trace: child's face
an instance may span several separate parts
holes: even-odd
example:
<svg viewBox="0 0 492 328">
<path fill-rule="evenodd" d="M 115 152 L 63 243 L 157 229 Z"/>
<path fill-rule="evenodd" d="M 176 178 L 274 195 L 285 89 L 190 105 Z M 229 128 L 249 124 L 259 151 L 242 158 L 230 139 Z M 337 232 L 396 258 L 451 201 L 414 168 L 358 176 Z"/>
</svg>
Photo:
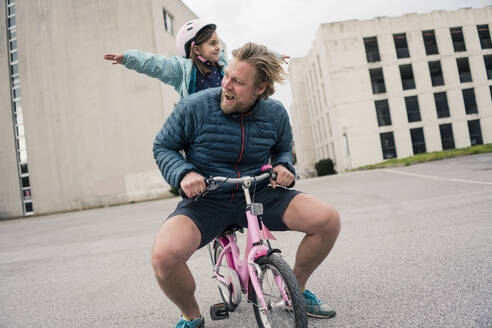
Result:
<svg viewBox="0 0 492 328">
<path fill-rule="evenodd" d="M 219 41 L 216 33 L 214 32 L 211 38 L 207 41 L 198 46 L 196 46 L 195 50 L 197 55 L 199 55 L 203 57 L 207 60 L 213 63 L 217 63 L 219 59 L 220 50 Z"/>
</svg>

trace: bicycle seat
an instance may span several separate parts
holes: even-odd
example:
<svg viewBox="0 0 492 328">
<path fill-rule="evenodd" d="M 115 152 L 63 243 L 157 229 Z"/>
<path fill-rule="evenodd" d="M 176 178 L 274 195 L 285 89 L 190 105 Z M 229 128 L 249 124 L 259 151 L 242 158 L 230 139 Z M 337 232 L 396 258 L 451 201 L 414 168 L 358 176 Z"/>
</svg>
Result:
<svg viewBox="0 0 492 328">
<path fill-rule="evenodd" d="M 244 231 L 243 227 L 240 226 L 236 224 L 234 224 L 229 226 L 222 231 L 222 233 L 220 233 L 218 237 L 223 237 L 229 234 L 231 234 L 237 231 L 243 233 Z"/>
</svg>

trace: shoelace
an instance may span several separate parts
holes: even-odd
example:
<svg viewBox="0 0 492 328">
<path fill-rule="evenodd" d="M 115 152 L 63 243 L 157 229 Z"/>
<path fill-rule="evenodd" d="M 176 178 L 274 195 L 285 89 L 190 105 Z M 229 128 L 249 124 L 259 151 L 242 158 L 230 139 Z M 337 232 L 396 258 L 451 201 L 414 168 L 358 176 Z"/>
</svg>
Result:
<svg viewBox="0 0 492 328">
<path fill-rule="evenodd" d="M 310 301 L 314 301 L 314 303 L 319 304 L 320 304 L 323 302 L 317 298 L 313 293 L 308 290 L 305 290 L 304 293 L 305 297 L 306 295 L 307 297 Z"/>
</svg>

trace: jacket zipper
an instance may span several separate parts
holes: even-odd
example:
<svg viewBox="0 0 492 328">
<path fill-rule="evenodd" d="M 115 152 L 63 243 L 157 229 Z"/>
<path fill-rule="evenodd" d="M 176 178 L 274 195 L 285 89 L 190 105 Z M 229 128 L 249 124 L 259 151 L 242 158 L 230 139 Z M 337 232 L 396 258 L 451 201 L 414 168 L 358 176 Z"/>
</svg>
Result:
<svg viewBox="0 0 492 328">
<path fill-rule="evenodd" d="M 243 114 L 240 116 L 241 120 L 242 138 L 242 142 L 241 151 L 240 155 L 237 161 L 234 166 L 234 170 L 237 170 L 237 176 L 239 179 L 240 175 L 240 171 L 238 170 L 238 166 L 242 158 L 242 157 L 244 150 L 245 140 L 244 121 L 244 114 Z M 235 196 L 235 192 L 237 192 L 239 185 L 236 185 L 236 189 L 232 192 L 231 202 L 234 200 Z"/>
</svg>

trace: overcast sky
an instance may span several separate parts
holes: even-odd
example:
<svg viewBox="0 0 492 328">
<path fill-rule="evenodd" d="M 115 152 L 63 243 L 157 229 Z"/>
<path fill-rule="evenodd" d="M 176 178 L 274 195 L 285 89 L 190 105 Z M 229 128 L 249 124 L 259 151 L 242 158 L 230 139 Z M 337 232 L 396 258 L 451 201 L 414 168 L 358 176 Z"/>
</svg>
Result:
<svg viewBox="0 0 492 328">
<path fill-rule="evenodd" d="M 341 1 L 319 0 L 250 0 L 246 1 L 230 0 L 182 0 L 195 14 L 216 24 L 218 36 L 227 44 L 229 59 L 231 50 L 239 47 L 246 42 L 251 41 L 263 44 L 280 53 L 295 57 L 305 56 L 310 48 L 316 32 L 320 24 L 324 23 L 356 19 L 369 19 L 380 16 L 397 16 L 408 13 L 424 13 L 436 10 L 452 10 L 468 7 L 479 8 L 492 4 L 492 0 L 412 0 L 408 1 L 394 0 L 347 0 Z M 277 87 L 276 94 L 272 97 L 281 100 L 288 111 L 292 102 L 290 89 L 288 81 L 283 86 Z"/>
</svg>

